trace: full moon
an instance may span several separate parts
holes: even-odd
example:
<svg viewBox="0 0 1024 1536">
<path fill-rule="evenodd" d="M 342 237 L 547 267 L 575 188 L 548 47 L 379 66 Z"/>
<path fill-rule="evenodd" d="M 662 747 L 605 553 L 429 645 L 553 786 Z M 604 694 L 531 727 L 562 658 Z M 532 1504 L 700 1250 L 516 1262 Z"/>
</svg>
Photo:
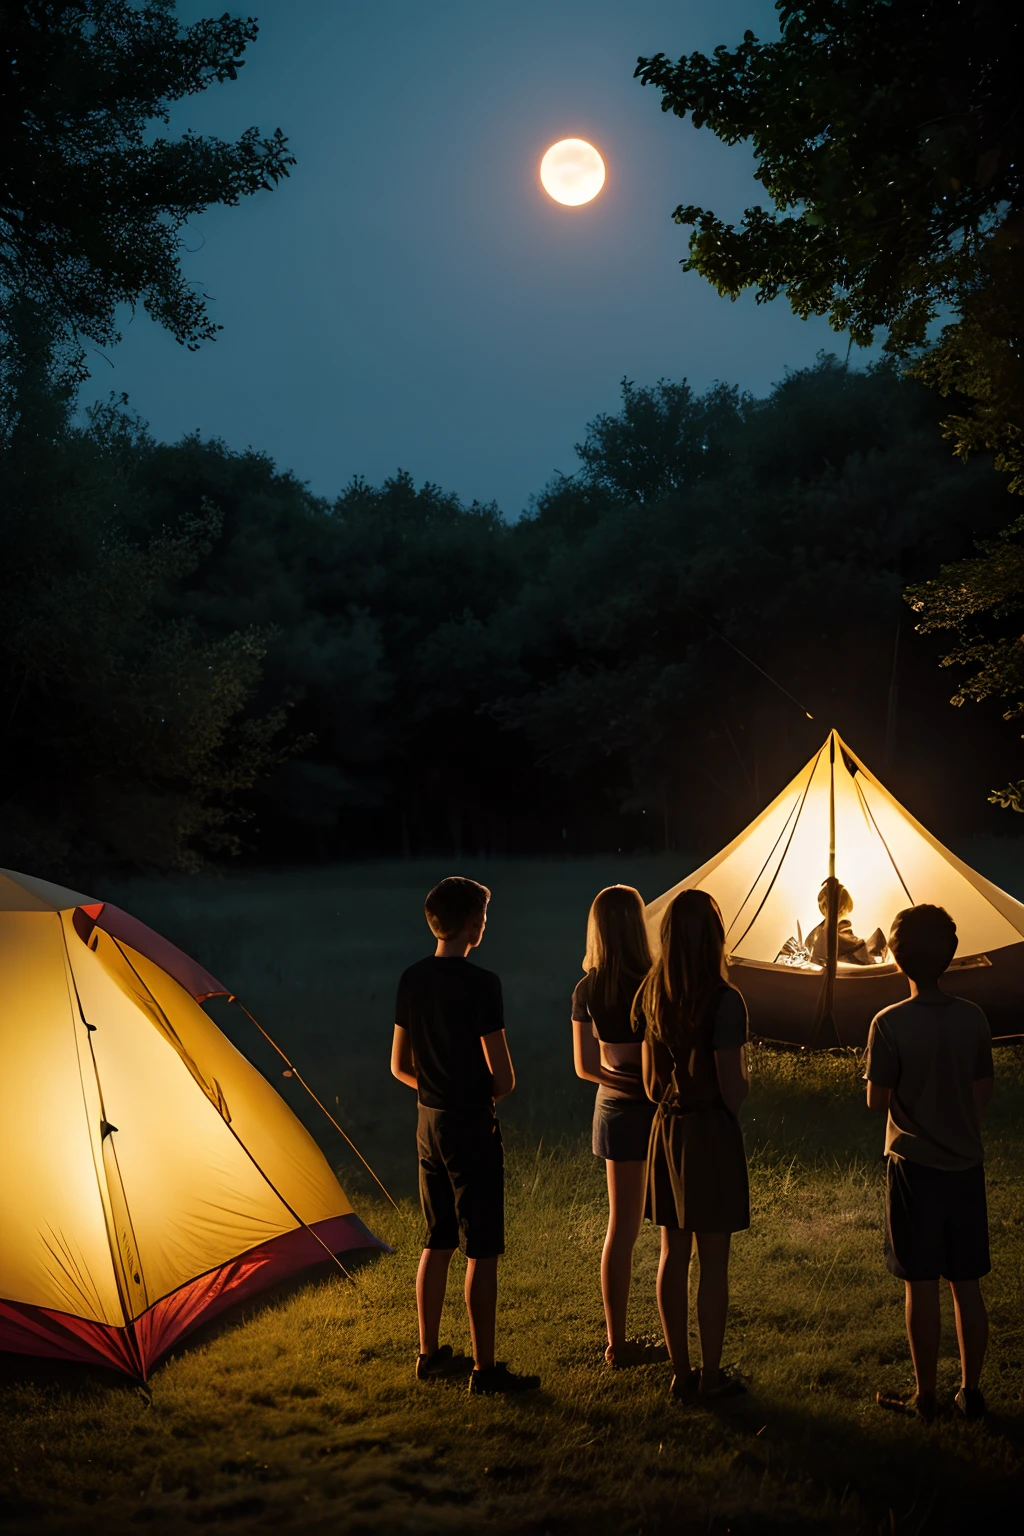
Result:
<svg viewBox="0 0 1024 1536">
<path fill-rule="evenodd" d="M 576 138 L 558 141 L 545 152 L 540 165 L 540 177 L 543 187 L 554 200 L 564 205 L 577 206 L 591 201 L 601 190 L 605 181 L 605 165 L 599 152 L 589 142 Z"/>
</svg>

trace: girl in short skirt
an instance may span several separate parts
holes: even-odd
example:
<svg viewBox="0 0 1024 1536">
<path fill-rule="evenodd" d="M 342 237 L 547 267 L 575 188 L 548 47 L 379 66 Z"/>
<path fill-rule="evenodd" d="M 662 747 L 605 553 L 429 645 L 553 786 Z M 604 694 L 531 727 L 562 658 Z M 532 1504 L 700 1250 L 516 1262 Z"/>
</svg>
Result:
<svg viewBox="0 0 1024 1536">
<path fill-rule="evenodd" d="M 593 1154 L 605 1160 L 609 1201 L 609 1223 L 602 1256 L 601 1282 L 608 1337 L 606 1359 L 613 1367 L 633 1364 L 645 1354 L 642 1346 L 627 1343 L 626 1321 L 634 1248 L 644 1214 L 647 1157 L 654 1106 L 645 1095 L 641 1073 L 642 1023 L 638 1031 L 630 1020 L 634 996 L 651 964 L 641 896 L 634 888 L 618 885 L 601 890 L 592 904 L 588 921 L 584 976 L 573 993 L 572 1014 L 575 1068 L 579 1077 L 598 1084 L 593 1121 Z"/>
<path fill-rule="evenodd" d="M 650 1214 L 663 1231 L 657 1300 L 674 1369 L 673 1396 L 717 1397 L 744 1391 L 740 1378 L 721 1371 L 721 1358 L 728 1303 L 728 1267 L 731 1233 L 749 1227 L 748 1177 L 743 1140 L 736 1113 L 749 1091 L 746 1062 L 747 1014 L 742 996 L 725 978 L 723 921 L 716 901 L 703 890 L 683 890 L 665 911 L 660 934 L 661 952 L 636 997 L 632 1016 L 645 1026 L 643 1073 L 645 1088 L 656 1106 L 647 1170 Z M 688 1271 L 695 1241 L 700 1267 L 697 1313 L 702 1359 L 701 1371 L 691 1369 L 688 1344 Z"/>
</svg>

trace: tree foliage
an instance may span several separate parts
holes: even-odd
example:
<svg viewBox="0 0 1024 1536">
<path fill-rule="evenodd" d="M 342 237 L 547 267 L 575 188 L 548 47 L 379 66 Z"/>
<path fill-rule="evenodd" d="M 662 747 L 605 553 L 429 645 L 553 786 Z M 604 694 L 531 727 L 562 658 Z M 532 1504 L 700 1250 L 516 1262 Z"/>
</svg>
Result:
<svg viewBox="0 0 1024 1536">
<path fill-rule="evenodd" d="M 1024 20 L 989 0 L 925 0 L 913 7 L 886 0 L 778 0 L 780 38 L 762 43 L 748 30 L 739 45 L 670 62 L 663 53 L 638 60 L 637 77 L 661 92 L 663 110 L 708 127 L 726 143 L 750 142 L 757 161 L 755 175 L 775 207 L 748 207 L 738 228 L 694 204 L 677 207 L 675 221 L 694 226 L 686 268 L 699 272 L 730 298 L 752 285 L 763 302 L 785 292 L 798 315 L 827 315 L 833 327 L 866 346 L 881 329 L 888 349 L 901 357 L 925 342 L 929 324 L 944 305 L 957 308 L 976 282 L 979 259 L 1010 210 L 1020 208 L 1024 189 L 1024 128 L 1018 106 Z"/>
<path fill-rule="evenodd" d="M 52 869 L 111 863 L 147 868 L 194 868 L 203 858 L 238 848 L 239 796 L 281 758 L 282 709 L 253 713 L 245 709 L 258 688 L 268 637 L 253 626 L 218 635 L 207 632 L 182 608 L 181 591 L 220 533 L 220 516 L 212 506 L 157 511 L 146 489 L 146 467 L 157 447 L 121 400 L 93 410 L 85 426 L 74 425 L 67 381 L 54 383 L 49 341 L 37 331 L 34 348 L 23 333 L 17 367 L 4 373 L 0 390 L 0 465 L 4 559 L 0 566 L 0 707 L 4 744 L 0 791 L 0 837 L 6 862 Z"/>
<path fill-rule="evenodd" d="M 328 500 L 260 453 L 194 437 L 159 444 L 117 399 L 74 425 L 71 390 L 47 375 L 45 345 L 35 354 L 22 336 L 17 381 L 0 394 L 0 471 L 9 490 L 0 512 L 6 559 L 0 571 L 0 725 L 7 725 L 0 806 L 0 863 L 58 871 L 101 862 L 178 869 L 235 849 L 260 858 L 714 846 L 739 830 L 835 723 L 927 821 L 948 829 L 957 803 L 978 803 L 991 782 L 985 730 L 950 731 L 937 715 L 943 685 L 929 637 L 901 634 L 902 588 L 968 556 L 977 531 L 994 540 L 1005 493 L 988 463 L 956 464 L 940 441 L 934 395 L 885 366 L 861 373 L 828 358 L 786 377 L 762 400 L 720 386 L 699 394 L 678 383 L 624 386 L 620 410 L 595 419 L 582 436 L 580 472 L 553 480 L 517 523 L 400 472 L 376 487 L 357 479 Z M 942 775 L 921 770 L 941 754 Z"/>
<path fill-rule="evenodd" d="M 1020 82 L 1024 60 L 1024 21 L 1019 11 L 984 0 L 924 0 L 914 7 L 883 0 L 778 0 L 780 36 L 764 43 L 748 31 L 739 45 L 670 62 L 664 54 L 639 60 L 636 75 L 660 91 L 662 108 L 710 129 L 727 143 L 749 142 L 757 160 L 755 175 L 774 205 L 749 207 L 737 228 L 712 211 L 689 205 L 676 208 L 675 221 L 693 226 L 685 269 L 698 272 L 731 299 L 750 286 L 762 302 L 784 293 L 799 316 L 826 315 L 833 327 L 865 346 L 881 331 L 887 352 L 911 364 L 909 372 L 951 402 L 941 428 L 960 460 L 991 451 L 1012 492 L 1024 492 L 1024 120 L 1020 108 Z M 958 641 L 944 663 L 977 668 L 952 699 L 1015 697 L 1019 688 L 1018 639 L 999 625 L 1024 607 L 1024 572 L 1012 557 L 1019 531 L 1015 524 L 1007 538 L 908 594 L 925 631 L 955 630 Z M 932 322 L 952 312 L 936 343 L 928 347 Z"/>
<path fill-rule="evenodd" d="M 242 197 L 275 185 L 294 163 L 280 129 L 267 138 L 252 126 L 233 142 L 187 132 L 176 138 L 150 132 L 153 121 L 168 124 L 170 106 L 217 83 L 236 78 L 245 50 L 258 34 L 255 21 L 226 15 L 181 27 L 171 0 L 6 0 L 0 7 L 0 332 L 8 328 L 11 307 L 20 297 L 45 314 L 75 348 L 75 366 L 82 371 L 82 341 L 104 345 L 117 341 L 116 307 L 139 303 L 183 345 L 194 349 L 217 332 L 203 293 L 180 270 L 181 231 L 190 219 L 213 205 L 236 205 Z"/>
</svg>

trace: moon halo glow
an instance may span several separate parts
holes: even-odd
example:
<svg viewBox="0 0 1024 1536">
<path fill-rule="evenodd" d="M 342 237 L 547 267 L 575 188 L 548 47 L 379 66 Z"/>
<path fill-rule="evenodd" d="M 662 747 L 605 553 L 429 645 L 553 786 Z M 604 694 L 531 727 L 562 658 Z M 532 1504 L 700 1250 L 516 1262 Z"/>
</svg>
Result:
<svg viewBox="0 0 1024 1536">
<path fill-rule="evenodd" d="M 545 190 L 555 201 L 568 206 L 578 206 L 588 202 L 598 195 L 604 185 L 606 172 L 602 157 L 589 142 L 575 138 L 558 141 L 545 152 L 540 165 L 540 180 Z"/>
</svg>

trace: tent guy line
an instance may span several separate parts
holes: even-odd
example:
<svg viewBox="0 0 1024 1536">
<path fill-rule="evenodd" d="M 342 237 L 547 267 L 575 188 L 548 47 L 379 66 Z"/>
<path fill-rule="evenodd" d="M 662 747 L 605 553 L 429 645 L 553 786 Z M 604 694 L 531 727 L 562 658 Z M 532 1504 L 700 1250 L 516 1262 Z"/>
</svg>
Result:
<svg viewBox="0 0 1024 1536">
<path fill-rule="evenodd" d="M 343 1138 L 365 1167 L 396 1211 L 403 1214 L 399 1206 L 355 1144 L 308 1084 L 290 1059 L 267 1031 L 236 996 L 229 994 L 228 1001 L 237 1005 L 285 1063 L 289 1074 L 297 1081 Z"/>
<path fill-rule="evenodd" d="M 751 658 L 717 628 L 701 613 L 690 604 L 682 604 L 706 626 L 710 633 L 727 645 L 739 656 L 768 681 L 800 710 L 808 720 L 814 721 L 814 715 L 765 669 Z"/>
</svg>

